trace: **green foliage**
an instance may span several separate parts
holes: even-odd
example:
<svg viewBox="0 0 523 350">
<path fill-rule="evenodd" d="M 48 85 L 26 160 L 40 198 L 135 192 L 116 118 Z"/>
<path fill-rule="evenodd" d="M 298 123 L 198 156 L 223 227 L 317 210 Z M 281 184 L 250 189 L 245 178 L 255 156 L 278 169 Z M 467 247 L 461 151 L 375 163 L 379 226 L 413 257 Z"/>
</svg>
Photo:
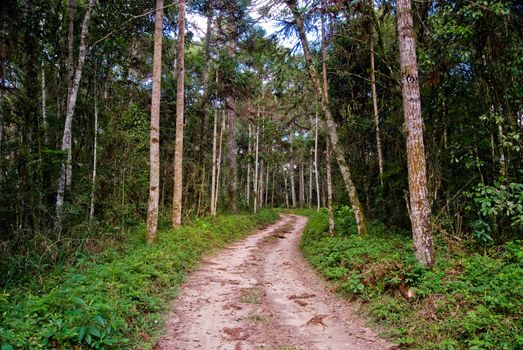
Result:
<svg viewBox="0 0 523 350">
<path fill-rule="evenodd" d="M 90 257 L 79 259 L 75 265 L 47 276 L 42 285 L 33 283 L 4 290 L 0 293 L 0 342 L 2 349 L 17 348 L 45 349 L 50 348 L 72 348 L 76 346 L 95 349 L 134 348 L 135 343 L 147 349 L 154 345 L 153 340 L 147 344 L 138 336 L 145 333 L 153 339 L 157 336 L 162 324 L 162 313 L 166 311 L 166 302 L 173 297 L 186 274 L 194 267 L 201 255 L 242 237 L 257 227 L 275 221 L 278 216 L 270 210 L 262 210 L 258 215 L 222 216 L 198 219 L 190 226 L 183 226 L 177 230 L 164 230 L 159 233 L 159 243 L 147 247 L 143 242 L 144 228 L 136 230 L 128 238 L 128 248 L 120 252 L 112 251 L 105 262 L 97 263 Z"/>
<path fill-rule="evenodd" d="M 302 248 L 309 262 L 334 284 L 341 294 L 364 301 L 363 310 L 371 316 L 374 321 L 386 326 L 389 335 L 399 342 L 415 345 L 419 349 L 520 349 L 523 345 L 523 308 L 521 302 L 523 298 L 523 241 L 514 241 L 501 246 L 493 256 L 484 256 L 473 253 L 460 255 L 453 253 L 441 240 L 437 239 L 437 264 L 433 270 L 427 270 L 415 261 L 411 238 L 405 233 L 388 231 L 376 223 L 369 224 L 369 233 L 365 236 L 338 234 L 332 237 L 328 235 L 328 216 L 326 212 L 312 213 L 301 243 Z M 412 296 L 404 295 L 410 292 Z"/>
</svg>

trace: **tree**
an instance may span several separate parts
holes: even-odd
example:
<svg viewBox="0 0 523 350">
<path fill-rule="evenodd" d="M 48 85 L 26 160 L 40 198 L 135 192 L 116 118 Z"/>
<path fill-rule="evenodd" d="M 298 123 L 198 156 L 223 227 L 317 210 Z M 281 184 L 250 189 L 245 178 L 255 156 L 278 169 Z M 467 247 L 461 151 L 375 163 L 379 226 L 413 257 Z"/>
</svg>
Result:
<svg viewBox="0 0 523 350">
<path fill-rule="evenodd" d="M 70 82 L 68 89 L 66 116 L 61 148 L 63 152 L 67 154 L 67 158 L 66 163 L 61 165 L 56 198 L 56 205 L 55 226 L 61 230 L 61 224 L 64 201 L 65 188 L 70 186 L 72 178 L 72 125 L 79 87 L 82 76 L 83 68 L 86 56 L 86 43 L 89 27 L 89 23 L 96 0 L 90 0 L 84 17 L 81 31 L 78 62 L 76 68 L 73 69 L 72 60 L 68 60 L 68 67 Z M 68 39 L 70 53 L 72 53 L 73 37 L 73 26 L 70 22 Z M 71 13 L 73 10 L 75 1 L 71 0 Z M 70 21 L 73 19 L 71 15 Z"/>
<path fill-rule="evenodd" d="M 430 216 L 431 212 L 428 199 L 425 153 L 423 139 L 423 120 L 421 114 L 421 109 L 416 52 L 416 46 L 413 31 L 413 24 L 410 0 L 397 0 L 397 17 L 401 70 L 404 118 L 407 131 L 407 152 L 410 205 L 410 213 L 415 251 L 418 261 L 428 267 L 434 266 L 435 262 L 434 246 L 430 224 Z"/>
<path fill-rule="evenodd" d="M 335 121 L 333 119 L 328 103 L 328 94 L 326 89 L 322 87 L 315 67 L 313 63 L 306 35 L 302 16 L 297 6 L 296 0 L 286 0 L 287 5 L 293 14 L 294 20 L 300 39 L 310 78 L 311 79 L 318 102 L 322 108 L 326 121 L 326 128 L 332 148 L 336 157 L 344 182 L 345 186 L 350 198 L 351 206 L 353 210 L 359 234 L 366 234 L 366 221 L 362 205 L 361 205 L 355 184 L 353 182 L 351 172 L 338 139 Z"/>
<path fill-rule="evenodd" d="M 174 163 L 174 176 L 173 199 L 172 226 L 175 228 L 181 225 L 182 207 L 183 177 L 183 149 L 184 127 L 184 101 L 185 91 L 184 93 L 185 61 L 185 0 L 178 0 L 178 31 L 177 54 L 177 81 L 176 104 L 176 133 Z"/>
<path fill-rule="evenodd" d="M 153 66 L 152 86 L 151 107 L 150 149 L 149 199 L 148 204 L 146 241 L 150 244 L 155 242 L 157 238 L 158 210 L 159 202 L 160 168 L 160 145 L 159 141 L 160 133 L 160 113 L 161 81 L 162 50 L 163 28 L 163 0 L 156 0 L 155 24 L 154 39 Z"/>
</svg>

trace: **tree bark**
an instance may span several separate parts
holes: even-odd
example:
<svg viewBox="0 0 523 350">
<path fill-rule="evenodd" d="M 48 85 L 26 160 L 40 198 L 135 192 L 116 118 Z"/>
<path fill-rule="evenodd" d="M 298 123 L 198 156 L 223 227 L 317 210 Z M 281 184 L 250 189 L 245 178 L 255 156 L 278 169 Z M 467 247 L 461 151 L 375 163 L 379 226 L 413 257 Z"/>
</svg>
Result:
<svg viewBox="0 0 523 350">
<path fill-rule="evenodd" d="M 216 185 L 217 151 L 217 136 L 218 114 L 218 106 L 217 95 L 216 97 L 214 107 L 213 132 L 212 166 L 211 175 L 211 198 L 210 213 L 212 216 L 216 216 L 216 201 L 215 203 L 216 195 Z M 216 77 L 215 79 L 217 87 L 218 83 L 218 70 L 216 70 Z"/>
<path fill-rule="evenodd" d="M 152 93 L 151 102 L 151 119 L 150 142 L 150 178 L 148 207 L 146 241 L 150 244 L 155 242 L 157 238 L 158 210 L 159 198 L 160 162 L 160 146 L 159 141 L 161 90 L 162 45 L 163 33 L 163 0 L 156 0 L 156 5 L 153 60 Z"/>
<path fill-rule="evenodd" d="M 428 267 L 434 266 L 435 260 L 434 246 L 430 224 L 430 218 L 431 210 L 429 204 L 427 190 L 426 165 L 423 138 L 423 120 L 421 114 L 421 109 L 416 52 L 416 46 L 413 31 L 413 24 L 410 0 L 397 0 L 397 20 L 399 40 L 404 115 L 407 131 L 407 145 L 408 177 L 411 213 L 410 213 L 416 257 L 420 263 Z"/>
<path fill-rule="evenodd" d="M 371 88 L 373 103 L 374 120 L 375 124 L 376 131 L 376 143 L 378 159 L 380 183 L 383 188 L 383 161 L 380 132 L 379 115 L 377 100 L 376 84 L 375 71 L 375 57 L 372 33 L 371 31 L 370 42 L 370 50 L 371 72 Z"/>
<path fill-rule="evenodd" d="M 42 61 L 41 68 L 41 97 L 42 101 L 41 102 L 43 130 L 44 134 L 44 145 L 47 146 L 49 141 L 48 136 L 48 131 L 47 108 L 47 94 L 46 79 L 44 61 Z"/>
<path fill-rule="evenodd" d="M 333 201 L 332 178 L 331 155 L 330 145 L 327 139 L 326 146 L 326 162 L 327 180 L 326 178 L 327 184 L 327 203 L 329 214 L 329 233 L 331 236 L 334 235 L 334 220 Z"/>
<path fill-rule="evenodd" d="M 304 165 L 303 161 L 300 161 L 298 167 L 299 165 L 299 202 L 300 208 L 303 208 L 305 200 L 304 179 Z"/>
<path fill-rule="evenodd" d="M 326 130 L 328 134 L 332 148 L 336 157 L 345 186 L 349 196 L 359 234 L 366 234 L 366 221 L 363 209 L 355 185 L 352 180 L 351 172 L 342 149 L 339 144 L 336 125 L 331 113 L 328 102 L 328 95 L 326 81 L 326 72 L 325 63 L 323 64 L 324 78 L 323 88 L 317 72 L 314 66 L 310 52 L 302 18 L 297 6 L 296 0 L 285 0 L 293 15 L 294 19 L 299 35 L 310 78 L 313 85 L 317 100 L 321 107 L 325 115 L 326 123 Z M 325 47 L 325 43 L 322 47 L 322 61 L 326 62 Z"/>
<path fill-rule="evenodd" d="M 94 218 L 95 197 L 96 189 L 97 167 L 97 145 L 98 123 L 98 111 L 97 98 L 96 83 L 95 81 L 93 94 L 94 102 L 94 130 L 93 153 L 93 164 L 92 177 L 91 192 L 90 205 L 89 220 L 91 223 Z"/>
<path fill-rule="evenodd" d="M 260 107 L 258 107 L 258 115 L 256 129 L 255 151 L 255 168 L 254 177 L 253 192 L 254 190 L 253 201 L 254 201 L 253 206 L 254 213 L 258 212 L 257 211 L 258 203 L 258 182 L 259 160 L 259 127 Z"/>
<path fill-rule="evenodd" d="M 229 184 L 228 189 L 230 210 L 233 214 L 237 212 L 237 167 L 237 155 L 236 126 L 235 100 L 231 93 L 227 98 L 228 118 L 229 140 Z M 228 20 L 228 30 L 229 34 L 228 49 L 228 55 L 233 61 L 235 57 L 236 37 L 236 30 L 232 13 Z"/>
<path fill-rule="evenodd" d="M 283 172 L 284 182 L 285 196 L 285 200 L 286 208 L 289 208 L 288 188 L 287 182 L 287 178 L 285 170 Z"/>
<path fill-rule="evenodd" d="M 74 78 L 68 93 L 66 116 L 61 148 L 67 155 L 67 159 L 66 164 L 61 164 L 57 188 L 55 225 L 57 229 L 61 229 L 61 225 L 63 209 L 65 190 L 70 185 L 72 176 L 72 124 L 80 82 L 86 55 L 86 39 L 88 34 L 89 22 L 96 0 L 90 0 L 86 11 L 82 25 L 79 50 L 79 54 L 77 66 L 74 72 Z"/>
<path fill-rule="evenodd" d="M 184 89 L 185 63 L 184 57 L 185 53 L 185 19 L 186 5 L 185 0 L 178 0 L 178 31 L 177 54 L 177 85 L 176 108 L 176 133 L 174 163 L 174 175 L 172 221 L 173 228 L 177 228 L 181 225 L 182 211 L 183 177 L 183 150 L 184 128 L 184 102 L 185 93 Z"/>
<path fill-rule="evenodd" d="M 295 130 L 291 129 L 289 138 L 290 146 L 290 170 L 289 168 L 290 184 L 291 200 L 292 208 L 296 208 L 296 203 L 295 182 L 295 175 L 294 164 L 293 147 L 294 135 L 294 131 Z"/>
<path fill-rule="evenodd" d="M 222 152 L 223 136 L 225 128 L 226 122 L 226 115 L 225 108 L 222 112 L 222 123 L 220 132 L 219 145 L 219 149 L 217 165 L 216 187 L 215 193 L 214 206 L 214 215 L 216 215 L 218 199 L 219 197 L 219 193 L 220 177 L 222 158 Z"/>
<path fill-rule="evenodd" d="M 246 182 L 246 190 L 245 194 L 246 200 L 246 205 L 249 210 L 250 207 L 250 184 L 251 178 L 250 180 L 251 166 L 251 159 L 252 145 L 251 147 L 252 139 L 252 130 L 250 122 L 248 125 L 248 142 L 247 161 Z"/>
<path fill-rule="evenodd" d="M 316 108 L 315 125 L 315 134 L 314 163 L 315 181 L 316 189 L 317 211 L 318 213 L 320 210 L 320 191 L 319 184 L 318 163 L 318 121 L 319 123 L 318 116 L 318 112 Z"/>
</svg>

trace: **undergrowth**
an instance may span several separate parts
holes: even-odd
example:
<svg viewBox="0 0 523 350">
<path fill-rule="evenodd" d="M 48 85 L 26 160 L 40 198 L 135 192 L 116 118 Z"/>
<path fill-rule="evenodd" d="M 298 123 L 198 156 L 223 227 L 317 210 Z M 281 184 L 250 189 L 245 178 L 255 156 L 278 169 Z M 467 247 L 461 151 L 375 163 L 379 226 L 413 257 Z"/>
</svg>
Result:
<svg viewBox="0 0 523 350">
<path fill-rule="evenodd" d="M 159 232 L 159 242 L 148 247 L 143 240 L 145 227 L 131 233 L 126 250 L 108 248 L 103 261 L 87 256 L 77 259 L 76 263 L 66 268 L 62 267 L 44 277 L 43 281 L 14 285 L 0 291 L 0 342 L 2 350 L 25 348 L 36 349 L 59 348 L 88 348 L 101 349 L 122 348 L 135 349 L 138 344 L 140 349 L 152 348 L 160 333 L 163 313 L 167 310 L 167 301 L 173 298 L 185 275 L 194 268 L 202 255 L 244 236 L 258 227 L 271 223 L 277 219 L 275 211 L 263 210 L 255 215 L 226 215 L 195 220 L 191 225 L 174 230 L 165 229 Z"/>
<path fill-rule="evenodd" d="M 426 349 L 523 349 L 523 247 L 521 241 L 515 241 L 490 250 L 489 256 L 473 252 L 437 234 L 437 263 L 433 270 L 427 270 L 416 262 L 412 246 L 412 241 L 408 232 L 391 232 L 379 224 L 370 224 L 367 236 L 357 236 L 350 213 L 340 209 L 336 214 L 337 233 L 332 237 L 328 235 L 328 215 L 326 211 L 311 214 L 301 244 L 304 253 L 311 264 L 333 283 L 336 290 L 346 297 L 360 301 L 364 312 L 371 316 L 373 321 L 384 327 L 392 338 L 403 348 Z"/>
</svg>

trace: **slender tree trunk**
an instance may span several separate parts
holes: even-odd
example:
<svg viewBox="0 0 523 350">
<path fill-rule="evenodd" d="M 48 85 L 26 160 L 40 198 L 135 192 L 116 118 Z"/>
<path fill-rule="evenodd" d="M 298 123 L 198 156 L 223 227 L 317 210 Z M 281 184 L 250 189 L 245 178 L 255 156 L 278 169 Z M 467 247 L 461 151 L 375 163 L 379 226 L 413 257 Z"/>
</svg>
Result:
<svg viewBox="0 0 523 350">
<path fill-rule="evenodd" d="M 352 180 L 351 172 L 341 147 L 339 144 L 336 125 L 331 113 L 328 102 L 328 95 L 326 81 L 326 74 L 325 63 L 323 63 L 324 71 L 324 82 L 322 88 L 318 74 L 314 66 L 310 52 L 302 18 L 297 6 L 296 0 L 284 0 L 293 14 L 294 19 L 299 35 L 310 78 L 316 94 L 316 97 L 325 115 L 326 123 L 326 130 L 340 170 L 347 192 L 348 192 L 359 234 L 366 234 L 366 221 L 363 208 L 360 202 L 356 187 Z M 325 47 L 325 43 L 322 47 L 322 61 L 326 62 Z"/>
<path fill-rule="evenodd" d="M 299 202 L 300 208 L 303 208 L 305 200 L 304 183 L 304 165 L 303 161 L 300 161 L 298 167 L 299 165 Z"/>
<path fill-rule="evenodd" d="M 246 198 L 246 204 L 247 208 L 250 208 L 250 184 L 251 178 L 250 180 L 251 164 L 251 156 L 252 148 L 251 143 L 252 135 L 251 124 L 248 124 L 248 145 L 247 162 L 246 183 L 246 190 L 245 194 Z"/>
<path fill-rule="evenodd" d="M 309 161 L 309 179 L 308 184 L 309 188 L 308 199 L 308 208 L 310 209 L 312 206 L 312 201 L 313 175 L 313 161 Z M 312 154 L 312 150 L 311 148 L 311 152 Z"/>
<path fill-rule="evenodd" d="M 74 78 L 68 93 L 66 116 L 61 148 L 67 155 L 67 159 L 66 163 L 61 165 L 57 189 L 55 226 L 60 230 L 62 217 L 65 190 L 71 182 L 72 174 L 72 124 L 80 82 L 86 55 L 86 39 L 88 34 L 89 22 L 96 0 L 90 0 L 85 14 L 82 26 L 80 39 L 79 54 L 77 66 L 74 72 Z"/>
<path fill-rule="evenodd" d="M 237 179 L 238 175 L 237 164 L 237 153 L 236 128 L 236 117 L 234 97 L 230 93 L 227 99 L 228 116 L 229 142 L 229 184 L 228 189 L 230 209 L 232 213 L 237 213 Z M 236 30 L 232 14 L 228 20 L 229 41 L 227 46 L 230 59 L 234 60 L 235 56 L 236 38 Z"/>
<path fill-rule="evenodd" d="M 216 213 L 216 204 L 215 200 L 216 198 L 215 194 L 216 190 L 216 183 L 217 149 L 217 136 L 218 114 L 218 103 L 216 95 L 214 106 L 213 133 L 212 165 L 211 176 L 211 195 L 210 214 L 215 217 Z M 218 70 L 216 70 L 216 77 L 215 79 L 217 87 L 218 83 Z"/>
<path fill-rule="evenodd" d="M 276 171 L 274 170 L 272 173 L 272 183 L 271 200 L 271 207 L 274 208 L 274 204 L 275 188 L 275 175 Z"/>
<path fill-rule="evenodd" d="M 381 143 L 380 131 L 379 116 L 377 100 L 376 84 L 375 71 L 375 57 L 373 39 L 372 33 L 371 31 L 370 42 L 370 50 L 371 72 L 371 87 L 373 103 L 374 119 L 376 131 L 376 143 L 378 159 L 380 183 L 383 188 L 383 161 Z"/>
<path fill-rule="evenodd" d="M 46 79 L 44 61 L 42 61 L 41 68 L 41 96 L 42 102 L 41 100 L 42 117 L 44 137 L 44 145 L 47 146 L 49 141 L 48 136 L 48 131 L 47 108 L 47 94 Z"/>
<path fill-rule="evenodd" d="M 315 125 L 315 134 L 314 163 L 315 181 L 316 189 L 317 211 L 318 213 L 320 210 L 320 191 L 319 184 L 318 163 L 318 116 L 318 112 L 316 108 Z"/>
<path fill-rule="evenodd" d="M 289 208 L 289 202 L 288 191 L 287 178 L 285 170 L 283 172 L 284 183 L 285 195 L 285 200 L 286 208 Z"/>
<path fill-rule="evenodd" d="M 75 6 L 75 0 L 69 0 L 69 12 L 68 35 L 68 45 L 67 68 L 67 105 L 69 104 L 69 100 L 71 95 L 74 88 L 75 81 L 74 54 L 74 28 Z M 65 185 L 66 190 L 70 190 L 72 182 L 72 146 L 67 151 L 67 155 Z M 67 106 L 66 115 L 69 110 Z M 67 114 L 66 116 L 66 123 L 67 121 Z M 64 134 L 65 136 L 65 129 Z"/>
<path fill-rule="evenodd" d="M 263 186 L 264 180 L 263 176 L 264 172 L 264 165 L 263 158 L 260 163 L 259 177 L 258 190 L 258 202 L 259 208 L 262 208 L 263 206 L 263 190 L 264 192 Z"/>
<path fill-rule="evenodd" d="M 176 133 L 174 163 L 174 176 L 173 199 L 172 224 L 173 228 L 177 228 L 181 225 L 182 211 L 183 177 L 183 154 L 184 122 L 184 95 L 185 59 L 184 61 L 185 51 L 185 19 L 186 5 L 185 0 L 178 0 L 178 31 L 177 54 L 177 86 L 176 109 Z"/>
<path fill-rule="evenodd" d="M 3 108 L 3 104 L 5 84 L 5 62 L 2 58 L 2 60 L 0 60 L 0 80 L 1 84 L 0 93 L 0 157 L 2 154 L 2 146 L 4 130 L 3 129 L 4 122 L 3 117 L 4 119 Z M 2 177 L 2 173 L 4 172 L 0 172 L 0 180 Z"/>
<path fill-rule="evenodd" d="M 156 241 L 157 237 L 158 212 L 159 196 L 160 162 L 160 129 L 161 77 L 162 55 L 163 23 L 163 0 L 156 0 L 156 13 L 154 39 L 153 64 L 151 110 L 150 150 L 150 176 L 149 195 L 147 219 L 147 226 L 146 241 L 150 244 Z"/>
<path fill-rule="evenodd" d="M 326 178 L 327 184 L 327 203 L 329 214 L 329 234 L 332 236 L 334 233 L 334 220 L 333 199 L 332 178 L 331 155 L 330 145 L 327 139 L 326 146 L 326 162 L 327 180 Z"/>
<path fill-rule="evenodd" d="M 254 180 L 253 189 L 254 193 L 253 198 L 254 204 L 253 202 L 254 212 L 255 213 L 257 212 L 258 198 L 258 182 L 259 160 L 259 127 L 260 107 L 258 107 L 258 116 L 256 128 L 255 152 L 255 165 Z"/>
<path fill-rule="evenodd" d="M 290 186 L 291 198 L 292 208 L 296 208 L 296 203 L 295 182 L 295 176 L 294 163 L 293 150 L 294 130 L 291 129 L 290 134 L 289 140 L 290 144 L 290 167 L 289 171 L 290 181 Z"/>
<path fill-rule="evenodd" d="M 407 140 L 408 174 L 411 213 L 410 213 L 415 251 L 418 261 L 429 268 L 435 265 L 435 255 L 430 222 L 430 216 L 431 212 L 428 199 L 425 156 L 423 140 L 423 120 L 421 114 L 421 109 L 416 52 L 416 45 L 414 40 L 413 25 L 410 0 L 397 0 L 397 20 L 399 41 L 404 115 L 407 129 Z"/>
<path fill-rule="evenodd" d="M 94 131 L 93 154 L 93 162 L 92 179 L 91 192 L 90 205 L 89 220 L 91 223 L 94 218 L 95 198 L 96 188 L 97 166 L 97 145 L 98 123 L 98 107 L 97 100 L 96 81 L 94 84 L 94 90 L 93 94 L 94 102 Z"/>
<path fill-rule="evenodd" d="M 215 192 L 214 207 L 214 215 L 216 215 L 219 193 L 220 177 L 222 158 L 222 152 L 223 138 L 226 122 L 226 114 L 225 108 L 222 112 L 222 123 L 220 132 L 219 145 L 219 149 L 217 167 L 216 188 Z"/>
<path fill-rule="evenodd" d="M 270 168 L 268 164 L 267 164 L 266 168 L 265 185 L 265 197 L 264 204 L 266 208 L 268 204 L 269 182 L 269 172 Z"/>
</svg>

